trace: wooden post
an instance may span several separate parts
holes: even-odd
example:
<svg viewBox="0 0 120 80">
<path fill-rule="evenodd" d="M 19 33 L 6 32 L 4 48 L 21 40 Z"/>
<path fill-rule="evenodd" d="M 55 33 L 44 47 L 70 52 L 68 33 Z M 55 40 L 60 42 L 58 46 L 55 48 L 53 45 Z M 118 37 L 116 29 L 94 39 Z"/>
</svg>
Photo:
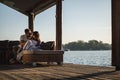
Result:
<svg viewBox="0 0 120 80">
<path fill-rule="evenodd" d="M 116 70 L 120 70 L 120 0 L 112 0 L 112 65 L 115 66 L 116 66 Z"/>
<path fill-rule="evenodd" d="M 62 44 L 62 0 L 56 0 L 56 50 L 61 50 Z"/>
<path fill-rule="evenodd" d="M 29 13 L 28 19 L 28 23 L 29 25 L 28 27 L 33 33 L 34 29 L 34 13 Z"/>
</svg>

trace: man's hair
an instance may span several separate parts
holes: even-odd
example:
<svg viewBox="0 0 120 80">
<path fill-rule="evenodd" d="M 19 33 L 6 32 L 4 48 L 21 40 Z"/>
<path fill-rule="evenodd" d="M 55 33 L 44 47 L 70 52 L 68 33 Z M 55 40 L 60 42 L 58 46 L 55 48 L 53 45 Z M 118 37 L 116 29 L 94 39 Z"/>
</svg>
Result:
<svg viewBox="0 0 120 80">
<path fill-rule="evenodd" d="M 25 29 L 24 33 L 25 32 L 26 33 L 30 31 L 30 29 Z"/>
</svg>

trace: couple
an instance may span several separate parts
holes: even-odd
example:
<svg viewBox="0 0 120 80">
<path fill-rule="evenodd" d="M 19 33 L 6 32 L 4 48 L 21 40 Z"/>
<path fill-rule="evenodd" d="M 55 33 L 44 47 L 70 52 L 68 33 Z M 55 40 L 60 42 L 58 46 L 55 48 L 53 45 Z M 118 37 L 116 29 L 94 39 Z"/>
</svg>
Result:
<svg viewBox="0 0 120 80">
<path fill-rule="evenodd" d="M 30 50 L 40 48 L 40 43 L 41 43 L 40 39 L 40 35 L 38 31 L 34 31 L 33 34 L 30 29 L 25 29 L 25 34 L 23 35 L 21 35 L 20 40 L 20 46 L 22 50 Z"/>
<path fill-rule="evenodd" d="M 20 40 L 20 44 L 21 50 L 34 50 L 40 49 L 40 45 L 41 43 L 40 39 L 40 35 L 38 31 L 34 31 L 33 34 L 30 29 L 25 29 L 25 34 L 23 35 L 21 35 Z M 17 55 L 17 60 L 20 61 L 22 57 L 23 54 L 22 51 L 20 51 Z"/>
</svg>

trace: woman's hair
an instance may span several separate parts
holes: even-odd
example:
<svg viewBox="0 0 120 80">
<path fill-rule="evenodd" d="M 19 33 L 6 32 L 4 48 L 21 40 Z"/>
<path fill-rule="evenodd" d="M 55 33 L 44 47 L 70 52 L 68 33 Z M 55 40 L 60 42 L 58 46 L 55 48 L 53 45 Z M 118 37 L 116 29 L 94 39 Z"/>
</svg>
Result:
<svg viewBox="0 0 120 80">
<path fill-rule="evenodd" d="M 39 32 L 38 31 L 34 31 L 33 33 L 33 37 L 34 35 L 35 37 L 39 36 Z"/>
<path fill-rule="evenodd" d="M 38 31 L 34 31 L 33 34 L 33 35 L 35 39 L 38 38 L 40 37 L 38 36 L 40 36 Z"/>
<path fill-rule="evenodd" d="M 38 31 L 34 31 L 33 34 L 33 39 L 37 41 L 37 45 L 35 46 L 40 45 L 40 41 L 41 43 L 39 36 L 40 36 Z"/>
</svg>

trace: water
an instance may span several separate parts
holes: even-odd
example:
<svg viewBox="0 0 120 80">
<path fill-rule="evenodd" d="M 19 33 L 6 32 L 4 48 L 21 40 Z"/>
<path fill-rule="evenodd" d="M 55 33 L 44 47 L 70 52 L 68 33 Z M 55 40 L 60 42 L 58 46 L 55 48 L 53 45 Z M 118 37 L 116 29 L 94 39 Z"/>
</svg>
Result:
<svg viewBox="0 0 120 80">
<path fill-rule="evenodd" d="M 79 64 L 87 65 L 102 66 L 111 66 L 111 50 L 107 50 L 109 51 L 65 51 L 64 58 L 64 63 L 68 63 Z"/>
</svg>

